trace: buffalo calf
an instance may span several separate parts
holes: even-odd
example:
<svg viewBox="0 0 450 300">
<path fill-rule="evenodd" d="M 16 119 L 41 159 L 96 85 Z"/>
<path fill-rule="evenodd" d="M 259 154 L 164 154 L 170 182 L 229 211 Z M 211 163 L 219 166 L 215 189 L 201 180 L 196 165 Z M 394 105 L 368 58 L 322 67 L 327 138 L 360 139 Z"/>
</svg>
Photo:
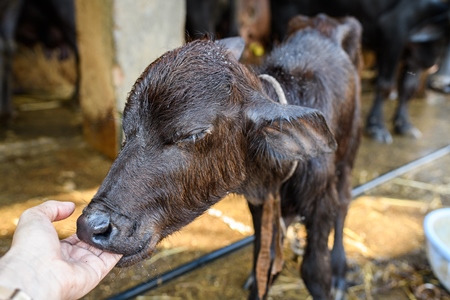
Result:
<svg viewBox="0 0 450 300">
<path fill-rule="evenodd" d="M 282 266 L 281 244 L 283 237 L 282 227 L 298 216 L 307 228 L 308 235 L 301 273 L 308 289 L 315 299 L 331 299 L 333 290 L 345 291 L 346 260 L 342 242 L 343 225 L 351 195 L 351 172 L 360 137 L 359 69 L 361 25 L 353 18 L 334 20 L 322 14 L 314 18 L 298 17 L 292 21 L 289 38 L 271 53 L 256 72 L 237 62 L 245 46 L 241 38 L 234 38 L 217 41 L 197 40 L 165 54 L 147 67 L 130 91 L 123 117 L 123 127 L 126 138 L 122 149 L 97 193 L 77 221 L 77 235 L 84 241 L 96 247 L 124 255 L 117 265 L 128 266 L 149 257 L 159 241 L 192 221 L 230 193 L 243 194 L 248 201 L 255 228 L 255 252 L 250 300 L 267 298 L 268 288 Z M 328 237 L 334 227 L 334 249 L 328 250 Z"/>
</svg>

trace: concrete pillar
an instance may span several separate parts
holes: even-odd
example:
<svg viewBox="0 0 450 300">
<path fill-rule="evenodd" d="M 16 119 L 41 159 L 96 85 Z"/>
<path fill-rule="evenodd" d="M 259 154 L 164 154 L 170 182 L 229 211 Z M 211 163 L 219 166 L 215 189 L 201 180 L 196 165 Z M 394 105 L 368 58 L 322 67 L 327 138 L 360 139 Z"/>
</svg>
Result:
<svg viewBox="0 0 450 300">
<path fill-rule="evenodd" d="M 182 45 L 184 41 L 185 0 L 76 0 L 77 27 L 81 77 L 80 90 L 80 103 L 84 120 L 83 124 L 84 134 L 88 143 L 109 157 L 114 158 L 118 151 L 121 128 L 120 117 L 127 95 L 135 81 L 146 67 L 154 60 L 166 51 Z"/>
</svg>

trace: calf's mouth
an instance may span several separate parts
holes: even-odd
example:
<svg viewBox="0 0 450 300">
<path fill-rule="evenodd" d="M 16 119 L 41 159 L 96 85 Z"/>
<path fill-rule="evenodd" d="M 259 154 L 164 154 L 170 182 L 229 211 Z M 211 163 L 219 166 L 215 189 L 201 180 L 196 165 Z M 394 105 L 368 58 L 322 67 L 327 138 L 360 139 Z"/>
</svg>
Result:
<svg viewBox="0 0 450 300">
<path fill-rule="evenodd" d="M 117 264 L 118 267 L 125 267 L 139 262 L 151 256 L 160 239 L 160 235 L 148 229 L 139 228 L 136 222 L 133 222 L 128 218 L 121 216 L 117 216 L 106 210 L 92 209 L 86 209 L 77 221 L 77 235 L 79 239 L 94 247 L 110 252 L 123 255 Z"/>
<path fill-rule="evenodd" d="M 158 241 L 152 238 L 144 243 L 146 245 L 136 252 L 135 253 L 123 255 L 122 257 L 116 265 L 118 267 L 125 267 L 130 266 L 144 260 L 152 255 Z"/>
</svg>

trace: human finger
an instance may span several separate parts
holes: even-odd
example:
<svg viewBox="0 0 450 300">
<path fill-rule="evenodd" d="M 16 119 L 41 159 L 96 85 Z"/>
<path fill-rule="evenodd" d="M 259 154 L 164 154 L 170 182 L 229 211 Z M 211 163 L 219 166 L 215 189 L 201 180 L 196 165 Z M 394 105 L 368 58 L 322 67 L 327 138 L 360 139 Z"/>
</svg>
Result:
<svg viewBox="0 0 450 300">
<path fill-rule="evenodd" d="M 13 244 L 40 246 L 45 245 L 46 249 L 59 246 L 59 240 L 57 240 L 57 233 L 51 222 L 61 220 L 66 218 L 72 214 L 75 208 L 74 203 L 69 202 L 51 201 L 47 201 L 39 205 L 30 208 L 23 212 L 19 219 L 19 220 L 13 239 Z"/>
<path fill-rule="evenodd" d="M 25 211 L 21 216 L 19 220 L 19 225 L 21 220 L 28 220 L 41 219 L 43 218 L 48 220 L 51 222 L 57 221 L 65 219 L 70 216 L 73 212 L 75 208 L 75 204 L 71 202 L 65 202 L 53 200 L 49 200 L 39 205 L 30 208 Z"/>
<path fill-rule="evenodd" d="M 99 249 L 84 242 L 79 239 L 76 234 L 73 234 L 73 235 L 61 241 L 62 243 L 66 243 L 77 249 L 81 250 L 85 250 L 85 251 L 90 253 L 104 260 L 102 257 L 106 259 L 105 263 L 107 264 L 105 265 L 110 265 L 114 266 L 122 256 L 123 255 L 109 252 Z"/>
</svg>

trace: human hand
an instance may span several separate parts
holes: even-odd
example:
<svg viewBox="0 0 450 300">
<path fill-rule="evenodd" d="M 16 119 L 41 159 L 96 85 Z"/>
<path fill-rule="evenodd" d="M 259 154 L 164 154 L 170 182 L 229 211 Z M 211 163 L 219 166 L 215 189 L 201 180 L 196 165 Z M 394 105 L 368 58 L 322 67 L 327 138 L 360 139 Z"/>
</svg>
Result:
<svg viewBox="0 0 450 300">
<path fill-rule="evenodd" d="M 11 248 L 0 260 L 0 286 L 8 287 L 13 289 L 18 288 L 23 291 L 35 300 L 44 299 L 79 299 L 94 288 L 108 273 L 120 259 L 121 255 L 109 253 L 95 248 L 79 240 L 75 234 L 66 239 L 60 241 L 52 222 L 65 219 L 73 213 L 75 206 L 72 202 L 48 201 L 37 206 L 26 210 L 21 216 L 14 235 Z"/>
</svg>

